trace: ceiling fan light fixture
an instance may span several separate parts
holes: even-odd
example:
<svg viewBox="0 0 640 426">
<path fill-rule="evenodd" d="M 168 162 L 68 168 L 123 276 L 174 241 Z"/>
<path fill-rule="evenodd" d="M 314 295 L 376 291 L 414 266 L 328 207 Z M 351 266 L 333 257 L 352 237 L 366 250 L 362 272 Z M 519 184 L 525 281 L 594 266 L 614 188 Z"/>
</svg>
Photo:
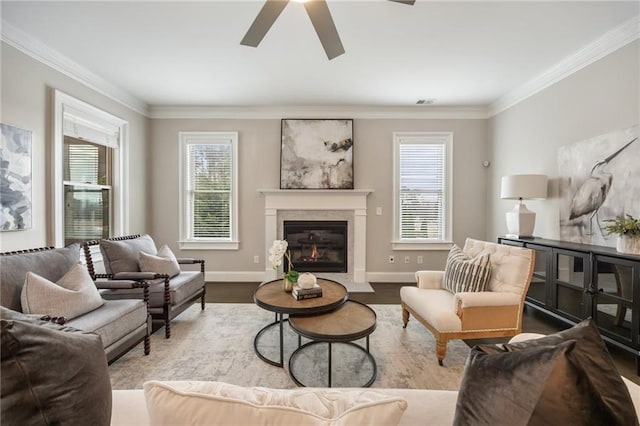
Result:
<svg viewBox="0 0 640 426">
<path fill-rule="evenodd" d="M 331 14 L 327 5 L 326 0 L 292 0 L 304 4 L 305 9 L 319 38 L 328 59 L 331 60 L 345 53 L 344 49 Z M 240 43 L 242 45 L 254 47 L 258 46 L 290 0 L 265 0 L 265 3 Z M 412 5 L 415 3 L 415 0 L 390 0 L 395 2 Z"/>
</svg>

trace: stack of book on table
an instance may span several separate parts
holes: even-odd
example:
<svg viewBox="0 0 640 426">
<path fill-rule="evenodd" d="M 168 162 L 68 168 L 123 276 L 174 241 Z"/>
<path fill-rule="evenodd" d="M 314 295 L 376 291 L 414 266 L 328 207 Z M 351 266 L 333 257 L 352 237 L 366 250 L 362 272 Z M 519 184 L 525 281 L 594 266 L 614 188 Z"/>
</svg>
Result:
<svg viewBox="0 0 640 426">
<path fill-rule="evenodd" d="M 292 292 L 293 299 L 300 300 L 322 297 L 322 289 L 317 283 L 313 287 L 305 289 L 301 288 L 296 285 L 294 285 Z"/>
</svg>

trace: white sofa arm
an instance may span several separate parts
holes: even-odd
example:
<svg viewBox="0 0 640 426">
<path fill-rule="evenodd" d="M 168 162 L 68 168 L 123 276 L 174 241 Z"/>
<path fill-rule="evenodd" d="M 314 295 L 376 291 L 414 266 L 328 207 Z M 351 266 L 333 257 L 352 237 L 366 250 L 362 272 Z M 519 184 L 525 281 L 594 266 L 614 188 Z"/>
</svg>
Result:
<svg viewBox="0 0 640 426">
<path fill-rule="evenodd" d="M 520 304 L 521 296 L 514 293 L 506 292 L 489 292 L 468 292 L 456 293 L 454 296 L 454 306 L 457 306 L 462 309 L 473 307 L 502 306 L 516 306 Z"/>
<path fill-rule="evenodd" d="M 437 271 L 423 270 L 415 272 L 415 276 L 417 283 L 417 287 L 425 289 L 442 289 L 442 279 L 445 271 Z"/>
</svg>

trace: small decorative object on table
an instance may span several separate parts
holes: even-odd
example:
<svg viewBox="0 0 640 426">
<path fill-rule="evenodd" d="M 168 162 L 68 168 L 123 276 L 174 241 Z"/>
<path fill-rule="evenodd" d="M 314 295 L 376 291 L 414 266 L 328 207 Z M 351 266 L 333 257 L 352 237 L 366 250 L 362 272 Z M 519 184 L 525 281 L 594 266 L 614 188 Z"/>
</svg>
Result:
<svg viewBox="0 0 640 426">
<path fill-rule="evenodd" d="M 297 282 L 299 273 L 293 269 L 293 265 L 291 261 L 290 253 L 287 249 L 289 243 L 285 240 L 274 240 L 272 247 L 269 250 L 269 259 L 271 262 L 274 269 L 277 269 L 282 263 L 283 257 L 286 257 L 288 264 L 288 272 L 284 274 L 283 281 L 283 290 L 287 292 L 291 292 L 295 283 Z"/>
<path fill-rule="evenodd" d="M 628 214 L 624 217 L 604 220 L 604 222 L 608 222 L 612 224 L 605 226 L 605 230 L 609 234 L 617 234 L 618 236 L 616 247 L 617 251 L 623 253 L 635 254 L 640 255 L 640 219 L 636 219 L 632 215 Z"/>
<path fill-rule="evenodd" d="M 297 300 L 301 300 L 313 298 L 322 297 L 322 288 L 317 284 L 317 280 L 315 276 L 309 273 L 304 273 L 298 277 L 297 284 L 293 288 L 292 292 L 292 296 Z"/>
</svg>

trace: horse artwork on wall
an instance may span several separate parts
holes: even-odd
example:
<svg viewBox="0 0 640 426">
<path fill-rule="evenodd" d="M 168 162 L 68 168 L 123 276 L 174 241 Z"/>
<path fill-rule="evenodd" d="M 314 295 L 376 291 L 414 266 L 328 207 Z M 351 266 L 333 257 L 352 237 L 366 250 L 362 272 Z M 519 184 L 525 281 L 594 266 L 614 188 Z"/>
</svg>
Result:
<svg viewBox="0 0 640 426">
<path fill-rule="evenodd" d="M 281 165 L 280 184 L 280 189 L 354 189 L 353 166 L 353 119 L 282 119 L 282 126 Z"/>
<path fill-rule="evenodd" d="M 604 220 L 622 217 L 628 214 L 636 217 L 640 216 L 640 150 L 639 129 L 637 125 L 630 128 L 609 133 L 560 147 L 558 151 L 560 202 L 560 236 L 562 240 L 595 245 L 615 246 L 617 237 L 608 235 L 604 229 Z"/>
</svg>

